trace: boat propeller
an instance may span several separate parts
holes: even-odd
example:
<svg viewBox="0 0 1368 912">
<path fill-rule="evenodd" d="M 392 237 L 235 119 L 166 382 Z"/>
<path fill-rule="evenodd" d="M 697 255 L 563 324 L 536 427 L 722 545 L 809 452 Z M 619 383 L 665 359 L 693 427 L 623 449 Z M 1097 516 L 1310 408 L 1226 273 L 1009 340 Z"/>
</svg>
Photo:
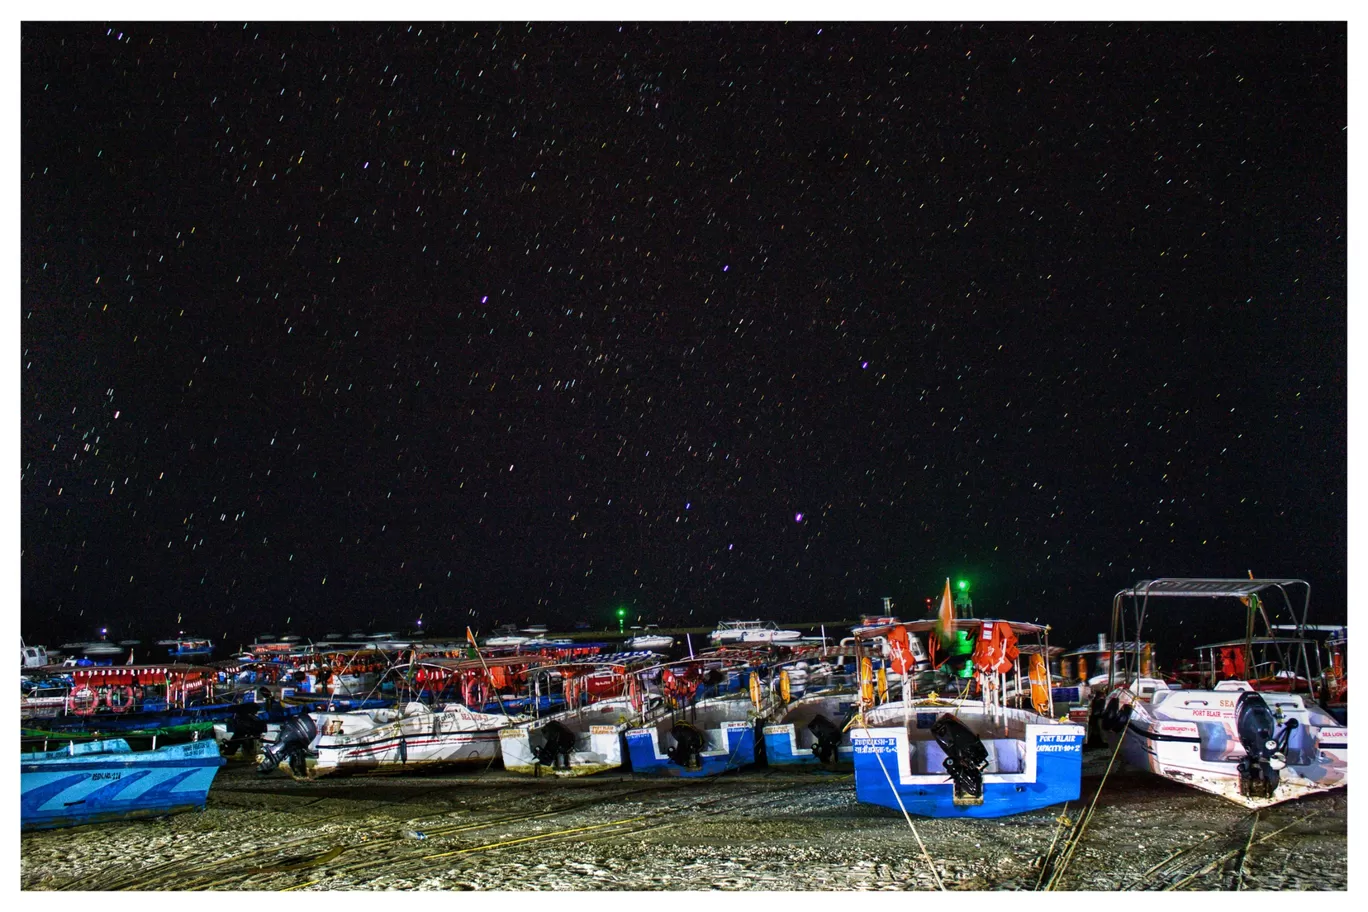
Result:
<svg viewBox="0 0 1368 912">
<path fill-rule="evenodd" d="M 988 751 L 979 738 L 953 714 L 945 713 L 931 727 L 931 733 L 946 755 L 943 765 L 954 782 L 954 804 L 959 805 L 976 805 L 983 803 L 983 789 L 982 774 L 988 763 Z"/>
<path fill-rule="evenodd" d="M 703 732 L 688 722 L 680 721 L 673 725 L 670 733 L 675 742 L 674 746 L 666 751 L 672 761 L 688 770 L 696 770 L 701 768 L 701 753 L 706 742 Z"/>
<path fill-rule="evenodd" d="M 1298 724 L 1296 718 L 1288 719 L 1281 732 L 1276 732 L 1277 719 L 1273 711 L 1260 693 L 1246 690 L 1239 698 L 1236 705 L 1236 729 L 1247 756 L 1236 765 L 1240 776 L 1240 792 L 1244 797 L 1271 798 L 1279 785 L 1281 771 L 1286 765 L 1286 751 L 1291 734 Z"/>
<path fill-rule="evenodd" d="M 317 734 L 317 727 L 309 714 L 301 714 L 290 719 L 281 725 L 277 741 L 263 751 L 263 758 L 258 768 L 259 773 L 271 773 L 284 761 L 288 761 L 291 771 L 297 776 L 306 776 L 305 756 L 310 745 Z"/>
<path fill-rule="evenodd" d="M 572 731 L 557 721 L 552 720 L 540 729 L 543 739 L 541 744 L 532 748 L 532 752 L 538 763 L 556 768 L 569 769 L 571 765 L 570 755 L 575 743 L 575 736 Z"/>
</svg>

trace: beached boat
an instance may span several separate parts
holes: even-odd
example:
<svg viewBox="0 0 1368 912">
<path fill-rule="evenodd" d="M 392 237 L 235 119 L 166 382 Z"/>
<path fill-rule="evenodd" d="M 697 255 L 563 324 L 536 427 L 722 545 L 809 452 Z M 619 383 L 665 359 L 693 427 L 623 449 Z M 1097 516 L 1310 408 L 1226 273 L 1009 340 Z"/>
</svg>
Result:
<svg viewBox="0 0 1368 912">
<path fill-rule="evenodd" d="M 625 732 L 632 773 L 693 777 L 710 776 L 756 763 L 759 730 L 781 710 L 783 703 L 762 684 L 758 667 L 732 659 L 703 655 L 661 667 L 657 681 L 664 705 L 650 720 Z"/>
<path fill-rule="evenodd" d="M 648 719 L 662 698 L 647 691 L 635 674 L 643 664 L 655 658 L 652 654 L 636 652 L 623 664 L 569 664 L 541 666 L 531 673 L 533 689 L 538 692 L 558 687 L 565 709 L 547 716 L 503 729 L 500 733 L 503 762 L 506 770 L 529 775 L 571 777 L 595 774 L 618 768 L 624 764 L 624 733 Z"/>
<path fill-rule="evenodd" d="M 283 765 L 297 778 L 313 778 L 336 773 L 365 772 L 404 772 L 435 767 L 488 766 L 500 758 L 499 730 L 524 719 L 507 715 L 476 712 L 460 704 L 447 704 L 436 710 L 416 701 L 400 707 L 344 712 L 315 712 L 299 715 L 265 734 L 259 772 L 268 773 Z"/>
<path fill-rule="evenodd" d="M 625 734 L 632 773 L 694 777 L 709 776 L 751 765 L 756 761 L 756 728 L 757 718 L 754 706 L 741 696 L 728 696 L 703 700 L 676 712 L 663 715 L 654 724 L 628 729 Z"/>
<path fill-rule="evenodd" d="M 92 666 L 63 669 L 69 673 L 69 688 L 59 711 L 45 718 L 45 726 L 50 730 L 110 733 L 161 727 L 232 716 L 234 707 L 215 699 L 217 671 L 211 667 L 181 664 Z"/>
<path fill-rule="evenodd" d="M 807 694 L 789 703 L 777 721 L 764 726 L 762 731 L 766 763 L 771 766 L 822 766 L 826 767 L 849 766 L 853 759 L 853 749 L 850 738 L 849 724 L 860 706 L 857 691 L 846 688 L 829 692 Z"/>
<path fill-rule="evenodd" d="M 510 772 L 538 776 L 575 777 L 595 774 L 621 768 L 628 754 L 624 750 L 625 732 L 639 725 L 660 699 L 649 693 L 639 698 L 617 697 L 570 709 L 530 722 L 500 730 L 503 767 Z"/>
<path fill-rule="evenodd" d="M 21 675 L 20 720 L 31 720 L 56 718 L 65 712 L 71 687 L 70 675 L 54 671 L 45 672 L 39 669 L 32 669 L 30 674 Z"/>
<path fill-rule="evenodd" d="M 779 629 L 775 623 L 758 620 L 733 620 L 720 622 L 717 628 L 710 632 L 709 638 L 712 643 L 718 645 L 770 643 L 779 643 L 795 641 L 801 638 L 801 632 L 796 630 Z"/>
<path fill-rule="evenodd" d="M 890 667 L 902 697 L 874 706 L 884 686 L 875 687 L 867 664 L 861 674 L 863 713 L 851 730 L 857 799 L 925 817 L 1000 817 L 1074 800 L 1080 792 L 1084 727 L 1054 719 L 1049 690 L 1041 673 L 1044 652 L 1022 652 L 1016 641 L 1025 635 L 1040 639 L 1046 648 L 1048 627 L 1030 623 L 989 619 L 950 619 L 938 636 L 931 620 L 907 623 L 890 634 L 894 657 Z M 934 666 L 939 651 L 942 665 L 917 674 L 915 656 L 900 641 L 919 632 L 928 635 L 928 661 Z M 946 678 L 946 666 L 957 661 L 961 633 L 974 645 L 964 667 Z M 928 682 L 943 689 L 951 683 L 960 694 L 955 700 L 917 689 Z M 951 648 L 935 648 L 942 635 Z M 1008 696 L 1009 680 L 1020 697 Z"/>
<path fill-rule="evenodd" d="M 21 826 L 23 830 L 55 828 L 170 814 L 204 808 L 215 774 L 225 763 L 213 739 L 168 746 L 149 751 L 132 751 L 123 739 L 113 739 L 83 743 L 71 742 L 65 749 L 21 754 Z"/>
<path fill-rule="evenodd" d="M 1113 638 L 1130 613 L 1137 638 L 1151 602 L 1170 597 L 1214 599 L 1246 615 L 1246 639 L 1210 646 L 1205 679 L 1197 688 L 1172 689 L 1163 680 L 1143 679 L 1134 663 L 1111 667 L 1111 686 L 1100 719 L 1103 736 L 1128 764 L 1254 809 L 1347 785 L 1348 729 L 1315 701 L 1310 686 L 1322 677 L 1311 658 L 1320 659 L 1309 637 L 1272 637 L 1273 620 L 1289 618 L 1296 628 L 1305 628 L 1310 585 L 1297 579 L 1156 579 L 1118 592 L 1113 603 Z M 1300 590 L 1301 598 L 1295 602 L 1289 590 Z"/>
</svg>

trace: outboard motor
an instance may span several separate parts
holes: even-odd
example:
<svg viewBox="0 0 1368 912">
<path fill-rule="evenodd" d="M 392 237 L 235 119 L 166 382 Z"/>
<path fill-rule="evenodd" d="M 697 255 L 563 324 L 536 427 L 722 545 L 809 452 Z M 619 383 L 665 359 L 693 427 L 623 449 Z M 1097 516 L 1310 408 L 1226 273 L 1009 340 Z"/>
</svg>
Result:
<svg viewBox="0 0 1368 912">
<path fill-rule="evenodd" d="M 542 727 L 543 742 L 538 746 L 532 748 L 532 752 L 538 764 L 550 766 L 554 769 L 569 769 L 571 765 L 570 755 L 575 743 L 575 734 L 569 729 L 557 721 L 551 720 Z"/>
<path fill-rule="evenodd" d="M 291 718 L 281 725 L 279 736 L 276 743 L 266 748 L 258 769 L 259 773 L 269 773 L 276 769 L 282 761 L 288 761 L 292 773 L 299 778 L 307 775 L 305 759 L 309 746 L 317 735 L 317 727 L 309 714 L 302 714 Z"/>
<path fill-rule="evenodd" d="M 1281 769 L 1285 768 L 1287 746 L 1292 730 L 1298 726 L 1297 719 L 1289 719 L 1280 734 L 1276 734 L 1276 716 L 1261 694 L 1252 690 L 1241 693 L 1236 705 L 1236 730 L 1247 755 L 1237 765 L 1240 776 L 1240 792 L 1244 797 L 1259 798 L 1272 798 L 1278 786 Z"/>
<path fill-rule="evenodd" d="M 701 768 L 701 753 L 706 743 L 704 733 L 688 722 L 681 721 L 674 723 L 670 733 L 675 742 L 675 746 L 666 751 L 672 761 L 688 770 L 696 770 Z"/>
<path fill-rule="evenodd" d="M 953 714 L 945 713 L 931 726 L 930 731 L 946 755 L 943 765 L 955 784 L 953 801 L 955 805 L 977 805 L 983 803 L 982 772 L 988 764 L 988 751 L 979 738 Z"/>
<path fill-rule="evenodd" d="M 815 739 L 811 751 L 820 763 L 827 764 L 833 763 L 836 759 L 838 748 L 842 733 L 842 729 L 822 714 L 817 714 L 806 726 Z"/>
<path fill-rule="evenodd" d="M 221 746 L 221 751 L 224 756 L 233 756 L 240 748 L 246 758 L 251 758 L 254 754 L 254 742 L 259 741 L 266 730 L 266 721 L 258 715 L 259 703 L 238 703 L 234 708 L 234 715 L 227 721 L 228 738 Z"/>
</svg>

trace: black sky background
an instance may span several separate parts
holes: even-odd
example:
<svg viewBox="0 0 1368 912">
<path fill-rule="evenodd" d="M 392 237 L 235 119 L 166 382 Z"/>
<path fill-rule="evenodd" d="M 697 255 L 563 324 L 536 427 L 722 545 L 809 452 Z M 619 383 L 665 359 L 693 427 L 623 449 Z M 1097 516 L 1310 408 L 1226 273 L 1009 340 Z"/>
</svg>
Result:
<svg viewBox="0 0 1368 912">
<path fill-rule="evenodd" d="M 952 577 L 971 579 L 977 613 L 1049 622 L 1064 646 L 1105 631 L 1113 592 L 1150 576 L 1291 576 L 1311 581 L 1313 621 L 1344 621 L 1346 608 L 1346 26 L 1342 24 L 982 23 L 28 23 L 22 26 L 21 394 L 22 628 L 29 641 L 189 632 L 243 642 L 259 632 L 425 629 L 455 633 L 509 622 L 606 623 L 620 604 L 647 622 L 707 624 L 731 615 L 814 622 L 879 611 L 887 595 L 910 617 Z M 1239 633 L 1235 614 L 1192 635 Z"/>
</svg>

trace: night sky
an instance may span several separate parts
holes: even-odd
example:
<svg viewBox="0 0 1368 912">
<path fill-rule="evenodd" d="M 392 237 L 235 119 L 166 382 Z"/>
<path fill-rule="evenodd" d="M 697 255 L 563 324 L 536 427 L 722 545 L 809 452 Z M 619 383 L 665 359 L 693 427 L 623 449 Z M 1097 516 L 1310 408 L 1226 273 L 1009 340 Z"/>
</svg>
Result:
<svg viewBox="0 0 1368 912">
<path fill-rule="evenodd" d="M 1113 592 L 1150 576 L 1293 576 L 1311 581 L 1313 622 L 1346 618 L 1347 27 L 1343 24 L 435 23 L 36 23 L 21 26 L 20 490 L 22 631 L 31 642 L 188 632 L 241 643 L 259 632 L 425 629 L 456 634 L 510 622 L 605 625 L 620 604 L 647 623 L 709 625 L 725 615 L 809 622 L 880 612 L 884 595 L 913 617 L 950 577 L 971 579 L 977 613 L 1049 622 L 1062 646 L 1106 630 Z"/>
</svg>

